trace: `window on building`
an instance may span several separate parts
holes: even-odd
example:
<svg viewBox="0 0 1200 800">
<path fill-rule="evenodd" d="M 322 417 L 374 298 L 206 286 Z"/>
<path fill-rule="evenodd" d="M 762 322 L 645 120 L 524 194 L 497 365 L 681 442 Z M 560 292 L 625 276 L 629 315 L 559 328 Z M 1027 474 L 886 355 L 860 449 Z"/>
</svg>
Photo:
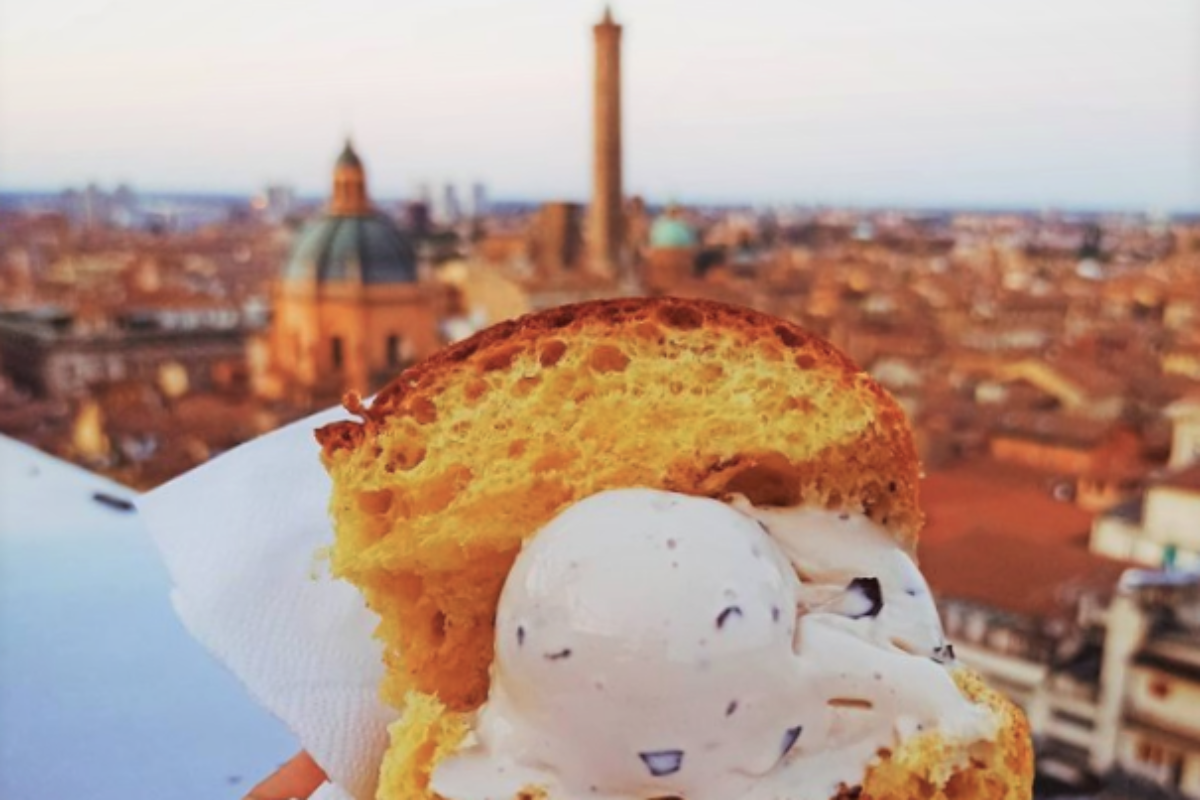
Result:
<svg viewBox="0 0 1200 800">
<path fill-rule="evenodd" d="M 395 334 L 389 334 L 386 341 L 386 356 L 388 367 L 396 367 L 400 365 L 400 337 Z"/>
<path fill-rule="evenodd" d="M 1065 723 L 1082 729 L 1093 730 L 1095 726 L 1094 721 L 1084 716 L 1059 709 L 1052 710 L 1052 717 L 1057 721 Z"/>
<path fill-rule="evenodd" d="M 1164 746 L 1156 742 L 1143 738 L 1138 744 L 1136 754 L 1138 761 L 1145 767 L 1149 767 L 1156 773 L 1156 777 L 1159 782 L 1175 788 L 1179 787 L 1182 776 L 1183 756 L 1181 752 Z"/>
<path fill-rule="evenodd" d="M 990 648 L 1003 654 L 1017 656 L 1023 654 L 1026 649 L 1026 638 L 1022 633 L 1006 628 L 996 628 L 991 631 L 987 638 L 987 643 Z"/>
<path fill-rule="evenodd" d="M 1171 685 L 1168 679 L 1158 676 L 1151 679 L 1149 686 L 1149 692 L 1154 698 L 1162 700 L 1167 698 L 1171 692 Z"/>
<path fill-rule="evenodd" d="M 343 340 L 340 336 L 333 336 L 331 342 L 331 357 L 334 370 L 342 370 L 344 363 Z"/>
<path fill-rule="evenodd" d="M 946 633 L 951 636 L 956 636 L 961 632 L 963 625 L 963 612 L 958 606 L 947 604 L 943 606 L 943 620 Z"/>
<path fill-rule="evenodd" d="M 1148 740 L 1144 739 L 1139 742 L 1137 750 L 1137 759 L 1144 764 L 1152 766 L 1159 766 L 1166 762 L 1166 750 L 1162 746 Z"/>
<path fill-rule="evenodd" d="M 977 643 L 984 639 L 988 629 L 988 621 L 985 615 L 980 612 L 973 612 L 967 619 L 963 629 L 963 634 L 966 639 Z"/>
</svg>

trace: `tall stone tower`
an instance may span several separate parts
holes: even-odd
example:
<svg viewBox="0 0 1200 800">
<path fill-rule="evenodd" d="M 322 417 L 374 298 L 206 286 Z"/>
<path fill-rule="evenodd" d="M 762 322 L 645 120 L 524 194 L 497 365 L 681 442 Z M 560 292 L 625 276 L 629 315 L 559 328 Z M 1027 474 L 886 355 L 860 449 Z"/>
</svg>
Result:
<svg viewBox="0 0 1200 800">
<path fill-rule="evenodd" d="M 623 194 L 622 181 L 621 73 L 620 55 L 622 27 L 614 22 L 610 9 L 606 8 L 603 19 L 594 27 L 595 51 L 593 194 L 591 208 L 589 254 L 589 269 L 608 277 L 617 278 L 621 277 L 622 209 Z"/>
</svg>

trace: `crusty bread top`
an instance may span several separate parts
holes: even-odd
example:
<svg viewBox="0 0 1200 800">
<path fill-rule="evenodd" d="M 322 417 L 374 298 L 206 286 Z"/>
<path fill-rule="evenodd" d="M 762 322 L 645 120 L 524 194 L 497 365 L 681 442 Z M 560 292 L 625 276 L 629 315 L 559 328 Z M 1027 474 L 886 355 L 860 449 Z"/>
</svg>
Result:
<svg viewBox="0 0 1200 800">
<path fill-rule="evenodd" d="M 398 704 L 410 689 L 437 695 L 455 711 L 475 707 L 486 697 L 496 600 L 520 543 L 568 505 L 604 489 L 643 486 L 717 498 L 740 492 L 759 505 L 813 504 L 866 513 L 912 552 L 921 520 L 917 502 L 918 468 L 910 429 L 900 408 L 878 385 L 831 345 L 795 325 L 748 309 L 703 301 L 662 298 L 599 301 L 554 309 L 496 325 L 406 371 L 381 392 L 368 409 L 353 399 L 347 406 L 362 419 L 325 426 L 317 434 L 335 487 L 331 507 L 336 529 L 333 569 L 362 588 L 369 604 L 379 613 L 389 668 L 384 697 Z"/>
</svg>

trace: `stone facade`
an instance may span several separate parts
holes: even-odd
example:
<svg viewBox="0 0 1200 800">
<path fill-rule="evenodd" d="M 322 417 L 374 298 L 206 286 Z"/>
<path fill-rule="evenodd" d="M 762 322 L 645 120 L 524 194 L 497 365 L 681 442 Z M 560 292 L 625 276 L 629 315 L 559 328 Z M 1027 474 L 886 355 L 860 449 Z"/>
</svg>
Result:
<svg viewBox="0 0 1200 800">
<path fill-rule="evenodd" d="M 349 142 L 335 164 L 332 196 L 327 212 L 305 232 L 274 291 L 269 368 L 278 381 L 256 376 L 255 385 L 264 393 L 281 393 L 315 402 L 335 402 L 348 390 L 367 394 L 378 389 L 412 363 L 428 355 L 445 343 L 440 323 L 452 313 L 454 290 L 445 284 L 423 278 L 413 244 L 391 219 L 375 211 L 367 195 L 365 168 Z"/>
<path fill-rule="evenodd" d="M 0 315 L 0 361 L 14 386 L 39 399 L 58 400 L 86 397 L 96 385 L 124 380 L 156 381 L 165 367 L 182 369 L 192 390 L 205 391 L 238 379 L 246 370 L 246 341 L 258 330 L 254 325 L 238 323 L 222 326 L 171 327 L 155 324 L 153 319 L 140 318 L 135 326 L 119 318 L 106 325 L 103 330 L 84 329 L 73 314 L 65 313 L 52 316 L 14 312 Z"/>
</svg>

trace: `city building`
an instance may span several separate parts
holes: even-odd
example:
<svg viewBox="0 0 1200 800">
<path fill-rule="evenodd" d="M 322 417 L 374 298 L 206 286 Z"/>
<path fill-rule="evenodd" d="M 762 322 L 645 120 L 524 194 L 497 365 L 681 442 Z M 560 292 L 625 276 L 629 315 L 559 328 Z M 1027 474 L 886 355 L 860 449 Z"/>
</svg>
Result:
<svg viewBox="0 0 1200 800">
<path fill-rule="evenodd" d="M 1157 567 L 1175 567 L 1200 570 L 1200 462 L 1183 469 L 1166 473 L 1151 480 L 1144 496 L 1116 507 L 1096 519 L 1089 545 L 1094 552 L 1128 559 L 1143 565 Z"/>
<path fill-rule="evenodd" d="M 130 308 L 98 316 L 60 308 L 45 307 L 26 311 L 0 313 L 0 361 L 14 387 L 39 400 L 64 400 L 85 397 L 98 385 L 125 380 L 157 381 L 165 369 L 182 370 L 190 387 L 201 391 L 232 382 L 246 370 L 246 340 L 261 330 L 263 322 L 257 314 L 226 308 Z"/>
<path fill-rule="evenodd" d="M 415 245 L 393 220 L 376 210 L 369 200 L 364 165 L 349 141 L 335 164 L 332 198 L 326 211 L 302 232 L 277 284 L 270 337 L 271 375 L 257 375 L 260 391 L 298 393 L 316 399 L 335 400 L 348 390 L 370 393 L 414 361 L 434 351 L 443 343 L 439 324 L 449 314 L 453 291 L 443 284 L 421 277 Z"/>
<path fill-rule="evenodd" d="M 648 242 L 642 266 L 642 283 L 648 291 L 661 294 L 671 293 L 674 288 L 697 277 L 697 265 L 700 248 L 699 235 L 677 207 L 671 206 L 651 224 L 648 235 Z"/>
<path fill-rule="evenodd" d="M 1168 418 L 1172 421 L 1173 435 L 1170 459 L 1168 465 L 1172 468 L 1182 468 L 1194 463 L 1200 463 L 1200 395 L 1184 398 L 1170 405 L 1165 411 Z"/>
<path fill-rule="evenodd" d="M 974 530 L 922 546 L 922 568 L 934 588 L 946 628 L 960 660 L 978 672 L 1025 710 L 1033 732 L 1040 775 L 1065 787 L 1062 796 L 1091 797 L 1102 785 L 1107 787 L 1102 797 L 1126 800 L 1200 798 L 1200 722 L 1194 713 L 1200 700 L 1200 577 L 1193 573 L 1138 571 L 1127 562 L 1096 555 L 1067 542 L 1041 538 L 1029 531 Z"/>
<path fill-rule="evenodd" d="M 1064 482 L 1060 491 L 1063 499 L 1072 499 L 1086 510 L 1094 512 L 1107 510 L 1136 496 L 1149 470 L 1141 455 L 1143 442 L 1135 432 L 1123 424 L 1097 420 L 1059 412 L 1027 412 L 1005 411 L 992 429 L 988 445 L 989 455 L 998 462 L 1019 464 L 1051 475 Z"/>
<path fill-rule="evenodd" d="M 490 325 L 528 313 L 531 309 L 529 295 L 520 283 L 507 277 L 500 271 L 484 263 L 465 259 L 444 264 L 438 271 L 437 278 L 453 288 L 458 293 L 460 314 L 446 319 L 442 325 L 449 341 L 458 341 Z"/>
<path fill-rule="evenodd" d="M 1196 409 L 1190 399 L 1172 405 L 1169 418 L 1184 429 L 1172 438 L 1183 454 L 1172 452 L 1168 467 L 1151 475 L 1145 495 L 1092 518 L 1088 506 L 1060 495 L 1054 476 L 1096 468 L 1096 462 L 1139 461 L 1137 449 L 1120 428 L 1092 442 L 1100 448 L 1068 446 L 1050 430 L 1048 443 L 1037 450 L 1027 439 L 1018 451 L 966 464 L 931 474 L 921 491 L 928 519 L 920 544 L 921 566 L 938 599 L 945 626 L 960 659 L 1025 709 L 1033 730 L 1040 776 L 1061 786 L 1060 795 L 1124 800 L 1200 798 L 1200 724 L 1195 715 L 1200 693 L 1200 463 L 1189 450 Z"/>
<path fill-rule="evenodd" d="M 268 184 L 253 201 L 254 208 L 260 212 L 269 223 L 280 224 L 296 211 L 298 205 L 295 190 L 290 185 L 282 184 Z"/>
<path fill-rule="evenodd" d="M 1195 712 L 1200 706 L 1200 583 L 1195 574 L 1129 572 L 1123 579 L 1106 617 L 1107 625 L 1099 679 L 1095 686 L 1096 714 L 1090 766 L 1096 774 L 1117 776 L 1117 783 L 1130 783 L 1132 797 L 1152 797 L 1156 791 L 1167 797 L 1200 798 L 1200 719 Z"/>
<path fill-rule="evenodd" d="M 1200 401 L 1187 399 L 1174 404 L 1167 410 L 1174 428 L 1170 458 L 1166 468 L 1149 479 L 1144 494 L 1118 506 L 1096 518 L 1089 543 L 1093 552 L 1152 567 L 1200 569 Z"/>
<path fill-rule="evenodd" d="M 573 272 L 582 268 L 585 257 L 583 230 L 583 210 L 579 204 L 559 201 L 545 203 L 539 209 L 529 230 L 529 255 L 535 272 L 533 277 L 542 282 L 559 278 L 566 272 Z"/>
<path fill-rule="evenodd" d="M 481 220 L 487 216 L 490 210 L 489 205 L 488 193 L 486 185 L 481 182 L 474 182 L 471 186 L 471 201 L 470 216 L 475 220 Z"/>
<path fill-rule="evenodd" d="M 603 18 L 594 28 L 595 64 L 593 106 L 593 192 L 590 212 L 589 243 L 589 268 L 603 276 L 615 279 L 626 279 L 626 255 L 623 250 L 623 166 L 621 92 L 621 45 L 622 27 L 614 22 L 610 9 L 606 8 Z"/>
<path fill-rule="evenodd" d="M 993 382 L 986 383 L 986 390 L 1008 401 L 1011 395 L 1024 394 L 1029 407 L 1048 409 L 1062 409 L 1084 417 L 1101 420 L 1112 420 L 1119 416 L 1124 406 L 1124 386 L 1121 381 L 1096 365 L 1089 365 L 1078 360 L 1058 359 L 1053 361 L 1042 358 L 1025 358 L 1002 363 L 993 370 Z M 1040 322 L 1038 330 L 1052 330 L 1054 326 Z"/>
<path fill-rule="evenodd" d="M 455 185 L 448 182 L 443 185 L 438 204 L 435 208 L 435 220 L 441 224 L 449 226 L 456 225 L 463 217 L 461 205 Z"/>
</svg>

